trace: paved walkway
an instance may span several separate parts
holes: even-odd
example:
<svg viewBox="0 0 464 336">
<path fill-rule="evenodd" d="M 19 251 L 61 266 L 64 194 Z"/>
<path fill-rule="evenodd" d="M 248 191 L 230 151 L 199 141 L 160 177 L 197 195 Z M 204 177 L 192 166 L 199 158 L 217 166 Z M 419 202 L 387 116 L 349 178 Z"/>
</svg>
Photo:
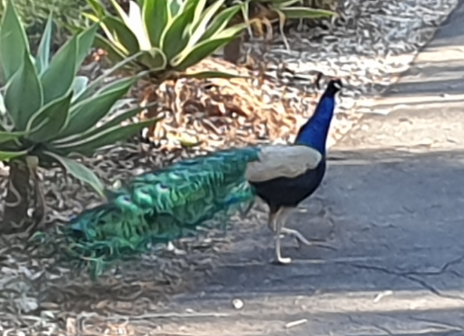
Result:
<svg viewBox="0 0 464 336">
<path fill-rule="evenodd" d="M 323 187 L 301 212 L 294 216 L 292 226 L 300 228 L 309 237 L 331 237 L 338 248 L 336 252 L 317 248 L 296 249 L 291 239 L 285 242 L 285 254 L 297 260 L 294 265 L 277 267 L 266 263 L 273 253 L 271 236 L 265 225 L 254 228 L 239 228 L 249 231 L 247 240 L 237 240 L 234 252 L 224 256 L 224 265 L 214 270 L 212 278 L 188 294 L 180 295 L 165 310 L 184 313 L 187 308 L 206 316 L 186 313 L 188 317 L 160 320 L 160 334 L 220 336 L 232 335 L 371 336 L 381 335 L 410 336 L 427 336 L 464 335 L 464 2 L 462 2 L 429 45 L 418 57 L 413 67 L 379 103 L 378 109 L 392 111 L 388 116 L 369 115 L 331 151 L 330 167 Z M 244 301 L 244 307 L 237 311 L 230 303 L 236 297 Z M 291 321 L 298 325 L 285 327 Z"/>
</svg>

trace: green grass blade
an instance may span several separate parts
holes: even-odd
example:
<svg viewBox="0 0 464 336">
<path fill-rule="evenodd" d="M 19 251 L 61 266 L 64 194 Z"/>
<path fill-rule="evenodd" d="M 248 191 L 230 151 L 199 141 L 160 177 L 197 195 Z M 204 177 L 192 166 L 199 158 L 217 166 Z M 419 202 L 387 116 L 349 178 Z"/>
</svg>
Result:
<svg viewBox="0 0 464 336">
<path fill-rule="evenodd" d="M 309 8 L 303 7 L 289 7 L 287 8 L 281 8 L 280 10 L 284 15 L 288 19 L 312 19 L 332 17 L 338 15 L 334 12 L 326 10 Z"/>
</svg>

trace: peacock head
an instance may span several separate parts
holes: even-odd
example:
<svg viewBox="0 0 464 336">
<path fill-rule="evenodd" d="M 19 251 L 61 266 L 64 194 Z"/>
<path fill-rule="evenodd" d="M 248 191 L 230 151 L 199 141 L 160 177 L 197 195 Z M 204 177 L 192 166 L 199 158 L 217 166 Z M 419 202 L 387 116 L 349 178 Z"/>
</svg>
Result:
<svg viewBox="0 0 464 336">
<path fill-rule="evenodd" d="M 341 79 L 337 78 L 333 78 L 329 82 L 317 105 L 315 112 L 304 125 L 300 129 L 296 138 L 295 143 L 308 145 L 318 150 L 321 154 L 325 154 L 326 148 L 326 142 L 332 118 L 333 118 L 335 107 L 335 95 L 342 89 L 343 85 Z M 318 79 L 316 83 L 317 88 L 319 86 Z"/>
<path fill-rule="evenodd" d="M 337 78 L 330 80 L 327 86 L 326 90 L 324 94 L 330 97 L 334 97 L 343 87 L 343 85 L 341 79 Z"/>
</svg>

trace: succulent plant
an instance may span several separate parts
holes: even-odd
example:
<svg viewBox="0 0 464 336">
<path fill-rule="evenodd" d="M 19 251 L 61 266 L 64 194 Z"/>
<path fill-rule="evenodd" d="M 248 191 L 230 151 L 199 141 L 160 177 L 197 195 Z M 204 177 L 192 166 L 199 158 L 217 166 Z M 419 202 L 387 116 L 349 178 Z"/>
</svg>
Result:
<svg viewBox="0 0 464 336">
<path fill-rule="evenodd" d="M 186 77 L 202 78 L 211 77 L 229 78 L 234 76 L 227 73 L 209 71 L 190 74 L 185 72 L 188 68 L 195 65 L 232 41 L 246 28 L 246 24 L 230 25 L 230 21 L 241 9 L 240 4 L 227 8 L 223 7 L 224 0 L 215 1 L 211 6 L 207 6 L 207 0 L 141 0 L 129 2 L 129 14 L 125 13 L 115 0 L 110 0 L 119 16 L 112 16 L 98 0 L 87 0 L 95 13 L 84 15 L 94 22 L 100 22 L 106 36 L 97 36 L 97 45 L 106 50 L 110 59 L 117 62 L 143 51 L 146 52 L 129 64 L 129 68 L 136 71 L 149 70 L 153 78 L 157 78 L 161 81 L 171 78 Z"/>
<path fill-rule="evenodd" d="M 53 21 L 54 31 L 52 45 L 52 49 L 55 50 L 70 38 L 70 33 L 66 26 L 70 24 L 75 25 L 85 25 L 88 20 L 82 16 L 82 12 L 87 8 L 87 4 L 86 0 L 77 0 L 73 1 L 65 0 L 43 0 L 39 1 L 31 0 L 14 0 L 15 8 L 25 28 L 32 50 L 36 50 L 41 39 L 41 35 L 46 25 L 48 19 L 51 12 L 53 12 Z M 6 1 L 0 1 L 0 17 L 3 17 L 6 9 Z"/>
<path fill-rule="evenodd" d="M 130 109 L 108 119 L 110 113 L 120 99 L 124 97 L 138 77 L 125 78 L 104 84 L 104 80 L 113 71 L 124 65 L 120 63 L 90 84 L 87 77 L 77 75 L 79 69 L 93 44 L 98 25 L 94 25 L 75 35 L 52 56 L 50 50 L 52 31 L 52 17 L 48 21 L 35 57 L 31 54 L 25 31 L 11 0 L 7 0 L 7 6 L 0 25 L 0 64 L 1 76 L 0 99 L 0 160 L 10 165 L 11 177 L 16 175 L 11 169 L 19 166 L 14 164 L 15 161 L 34 162 L 45 168 L 58 165 L 66 169 L 68 173 L 89 184 L 103 196 L 103 185 L 92 171 L 69 157 L 73 153 L 91 156 L 95 150 L 132 136 L 148 125 L 153 124 L 155 120 L 121 126 L 121 122 L 139 113 L 141 108 Z M 10 183 L 22 183 L 10 179 Z M 27 167 L 32 170 L 38 167 Z"/>
</svg>

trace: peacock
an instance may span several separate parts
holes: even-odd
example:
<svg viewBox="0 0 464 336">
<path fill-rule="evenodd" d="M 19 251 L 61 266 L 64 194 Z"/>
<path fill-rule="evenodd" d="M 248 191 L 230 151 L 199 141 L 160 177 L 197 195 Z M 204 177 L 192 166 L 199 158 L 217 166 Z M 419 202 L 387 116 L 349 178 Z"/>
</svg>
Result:
<svg viewBox="0 0 464 336">
<path fill-rule="evenodd" d="M 258 196 L 269 206 L 268 227 L 274 232 L 276 239 L 275 247 L 276 263 L 287 264 L 292 260 L 281 256 L 281 235 L 289 234 L 306 245 L 312 244 L 299 232 L 285 227 L 288 216 L 297 205 L 312 194 L 320 185 L 326 170 L 326 141 L 334 112 L 336 95 L 342 88 L 341 79 L 331 79 L 323 93 L 311 118 L 301 127 L 293 144 L 283 145 L 252 146 L 222 150 L 178 162 L 164 168 L 137 176 L 114 191 L 108 191 L 106 203 L 84 211 L 69 222 L 62 232 L 67 241 L 67 251 L 70 256 L 84 262 L 89 262 L 94 276 L 100 275 L 108 265 L 118 260 L 146 252 L 151 246 L 195 234 L 199 226 L 215 225 L 226 222 L 233 214 L 240 213 L 246 215 Z"/>
</svg>

